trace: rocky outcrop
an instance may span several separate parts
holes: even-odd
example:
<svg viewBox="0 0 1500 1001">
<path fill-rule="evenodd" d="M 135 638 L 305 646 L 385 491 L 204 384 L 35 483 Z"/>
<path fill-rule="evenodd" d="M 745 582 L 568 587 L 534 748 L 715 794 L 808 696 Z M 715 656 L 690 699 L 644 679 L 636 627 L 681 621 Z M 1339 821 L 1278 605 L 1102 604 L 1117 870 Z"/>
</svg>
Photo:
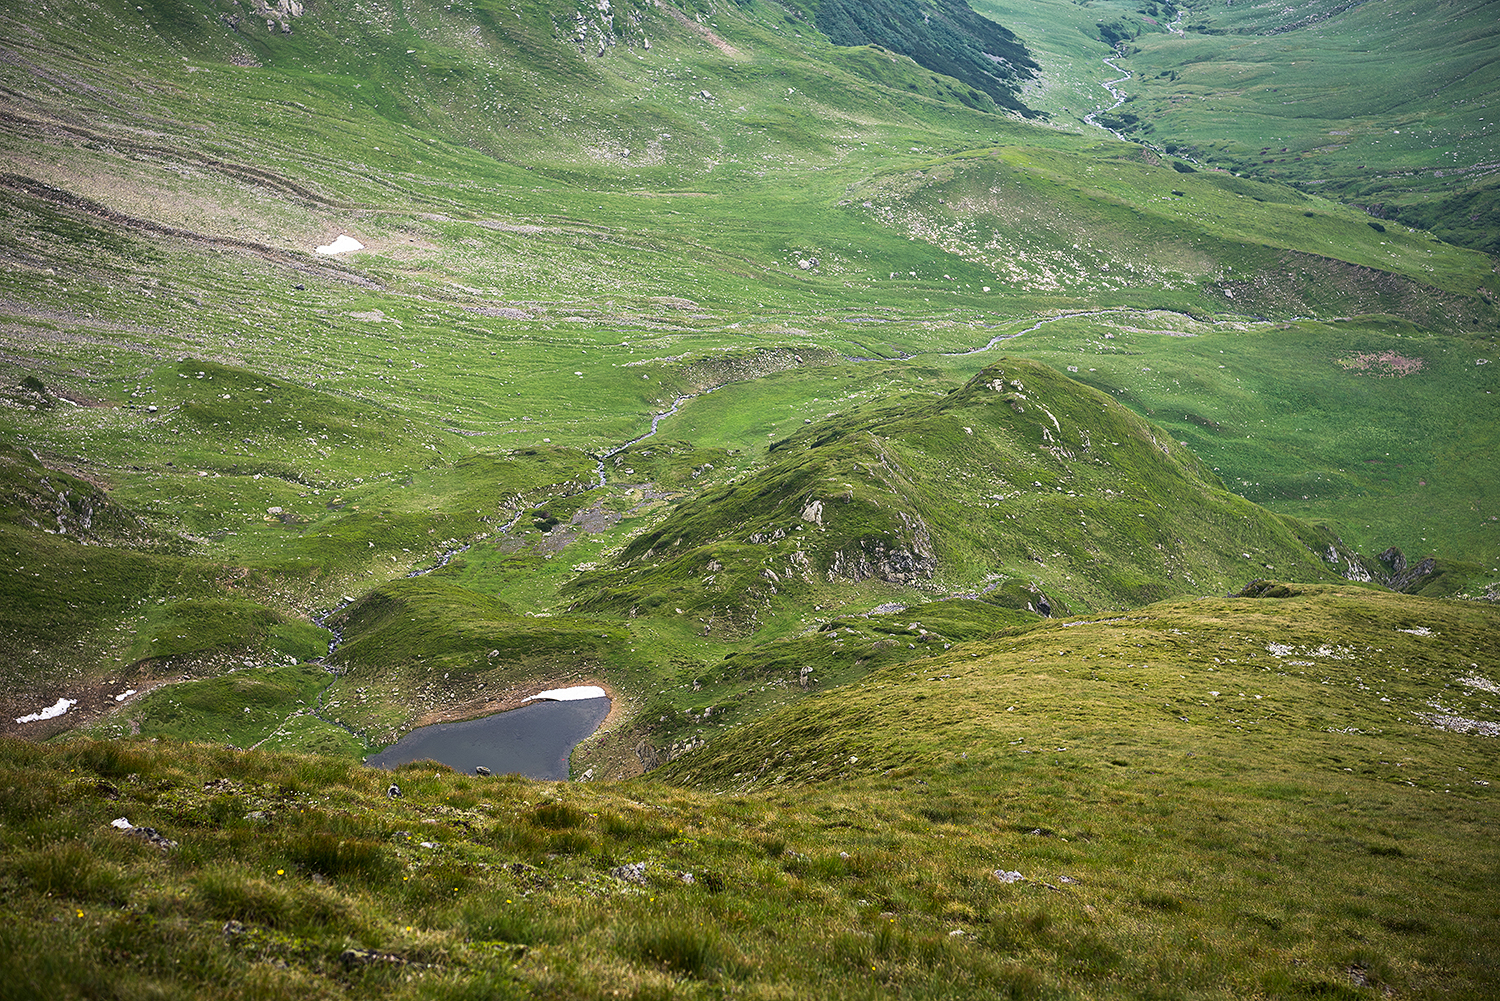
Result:
<svg viewBox="0 0 1500 1001">
<path fill-rule="evenodd" d="M 839 580 L 854 581 L 877 579 L 896 584 L 913 584 L 920 580 L 931 579 L 937 563 L 929 531 L 921 519 L 898 511 L 908 533 L 908 539 L 894 544 L 884 537 L 863 538 L 834 552 L 826 577 L 831 582 Z"/>
<path fill-rule="evenodd" d="M 279 0 L 273 5 L 265 0 L 251 0 L 251 6 L 256 16 L 264 20 L 267 31 L 291 34 L 291 23 L 293 19 L 301 16 L 304 12 L 303 4 L 297 0 Z"/>
<path fill-rule="evenodd" d="M 1425 558 L 1413 565 L 1409 565 L 1403 551 L 1396 547 L 1391 547 L 1379 555 L 1378 560 L 1386 570 L 1382 583 L 1396 591 L 1412 593 L 1420 589 L 1423 583 L 1437 571 L 1437 560 L 1432 557 Z"/>
</svg>

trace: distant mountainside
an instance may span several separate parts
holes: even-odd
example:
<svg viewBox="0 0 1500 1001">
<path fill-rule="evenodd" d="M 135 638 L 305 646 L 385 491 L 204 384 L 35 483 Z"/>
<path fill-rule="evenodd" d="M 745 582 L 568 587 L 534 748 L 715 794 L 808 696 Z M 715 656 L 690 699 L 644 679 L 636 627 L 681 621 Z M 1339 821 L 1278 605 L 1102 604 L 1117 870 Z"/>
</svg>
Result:
<svg viewBox="0 0 1500 1001">
<path fill-rule="evenodd" d="M 1243 3 L 1181 5 L 1100 0 L 1081 5 L 1062 0 L 975 0 L 975 8 L 1018 32 L 1042 66 L 1043 85 L 1028 90 L 1028 102 L 1055 115 L 1077 120 L 1092 110 L 1098 124 L 1159 151 L 1247 177 L 1280 182 L 1358 207 L 1375 219 L 1399 221 L 1456 244 L 1500 254 L 1500 132 L 1494 98 L 1500 87 L 1500 21 L 1490 0 L 1448 0 L 1416 7 L 1393 0 L 1312 0 L 1284 5 Z"/>
</svg>

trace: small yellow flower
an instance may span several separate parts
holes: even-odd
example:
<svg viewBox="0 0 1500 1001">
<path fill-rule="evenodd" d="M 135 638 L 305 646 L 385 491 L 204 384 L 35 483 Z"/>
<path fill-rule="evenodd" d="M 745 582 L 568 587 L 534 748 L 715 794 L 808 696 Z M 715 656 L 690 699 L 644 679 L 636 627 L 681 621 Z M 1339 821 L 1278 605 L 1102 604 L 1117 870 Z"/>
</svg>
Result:
<svg viewBox="0 0 1500 1001">
<path fill-rule="evenodd" d="M 284 875 L 284 869 L 278 869 L 276 874 L 279 876 Z"/>
</svg>

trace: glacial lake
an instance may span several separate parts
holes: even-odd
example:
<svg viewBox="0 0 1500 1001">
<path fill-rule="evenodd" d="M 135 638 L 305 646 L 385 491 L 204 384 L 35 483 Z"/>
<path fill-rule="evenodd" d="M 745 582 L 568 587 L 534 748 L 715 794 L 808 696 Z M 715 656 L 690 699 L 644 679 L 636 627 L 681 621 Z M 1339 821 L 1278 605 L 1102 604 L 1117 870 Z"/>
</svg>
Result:
<svg viewBox="0 0 1500 1001">
<path fill-rule="evenodd" d="M 569 776 L 569 757 L 574 746 L 593 733 L 610 713 L 611 701 L 607 696 L 563 701 L 539 701 L 511 710 L 464 722 L 436 724 L 414 730 L 365 762 L 366 766 L 390 769 L 414 760 L 432 759 L 471 775 L 477 766 L 485 766 L 498 776 L 512 772 L 540 780 L 566 780 Z"/>
</svg>

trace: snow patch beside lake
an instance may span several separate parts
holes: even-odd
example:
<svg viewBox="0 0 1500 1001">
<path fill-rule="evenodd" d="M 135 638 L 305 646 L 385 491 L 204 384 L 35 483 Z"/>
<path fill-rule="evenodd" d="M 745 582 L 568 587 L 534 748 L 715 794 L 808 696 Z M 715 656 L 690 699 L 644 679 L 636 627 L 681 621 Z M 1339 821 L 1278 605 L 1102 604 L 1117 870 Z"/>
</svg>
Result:
<svg viewBox="0 0 1500 1001">
<path fill-rule="evenodd" d="M 606 697 L 606 692 L 598 686 L 575 686 L 566 688 L 549 690 L 530 697 L 524 701 L 541 700 L 568 701 Z"/>
<path fill-rule="evenodd" d="M 364 249 L 364 245 L 357 240 L 345 234 L 341 234 L 332 244 L 315 247 L 316 253 L 330 255 Z"/>
<path fill-rule="evenodd" d="M 39 711 L 22 717 L 15 718 L 15 722 L 19 724 L 46 720 L 63 715 L 73 706 L 77 704 L 77 700 L 73 700 L 61 697 L 55 704 Z"/>
</svg>

